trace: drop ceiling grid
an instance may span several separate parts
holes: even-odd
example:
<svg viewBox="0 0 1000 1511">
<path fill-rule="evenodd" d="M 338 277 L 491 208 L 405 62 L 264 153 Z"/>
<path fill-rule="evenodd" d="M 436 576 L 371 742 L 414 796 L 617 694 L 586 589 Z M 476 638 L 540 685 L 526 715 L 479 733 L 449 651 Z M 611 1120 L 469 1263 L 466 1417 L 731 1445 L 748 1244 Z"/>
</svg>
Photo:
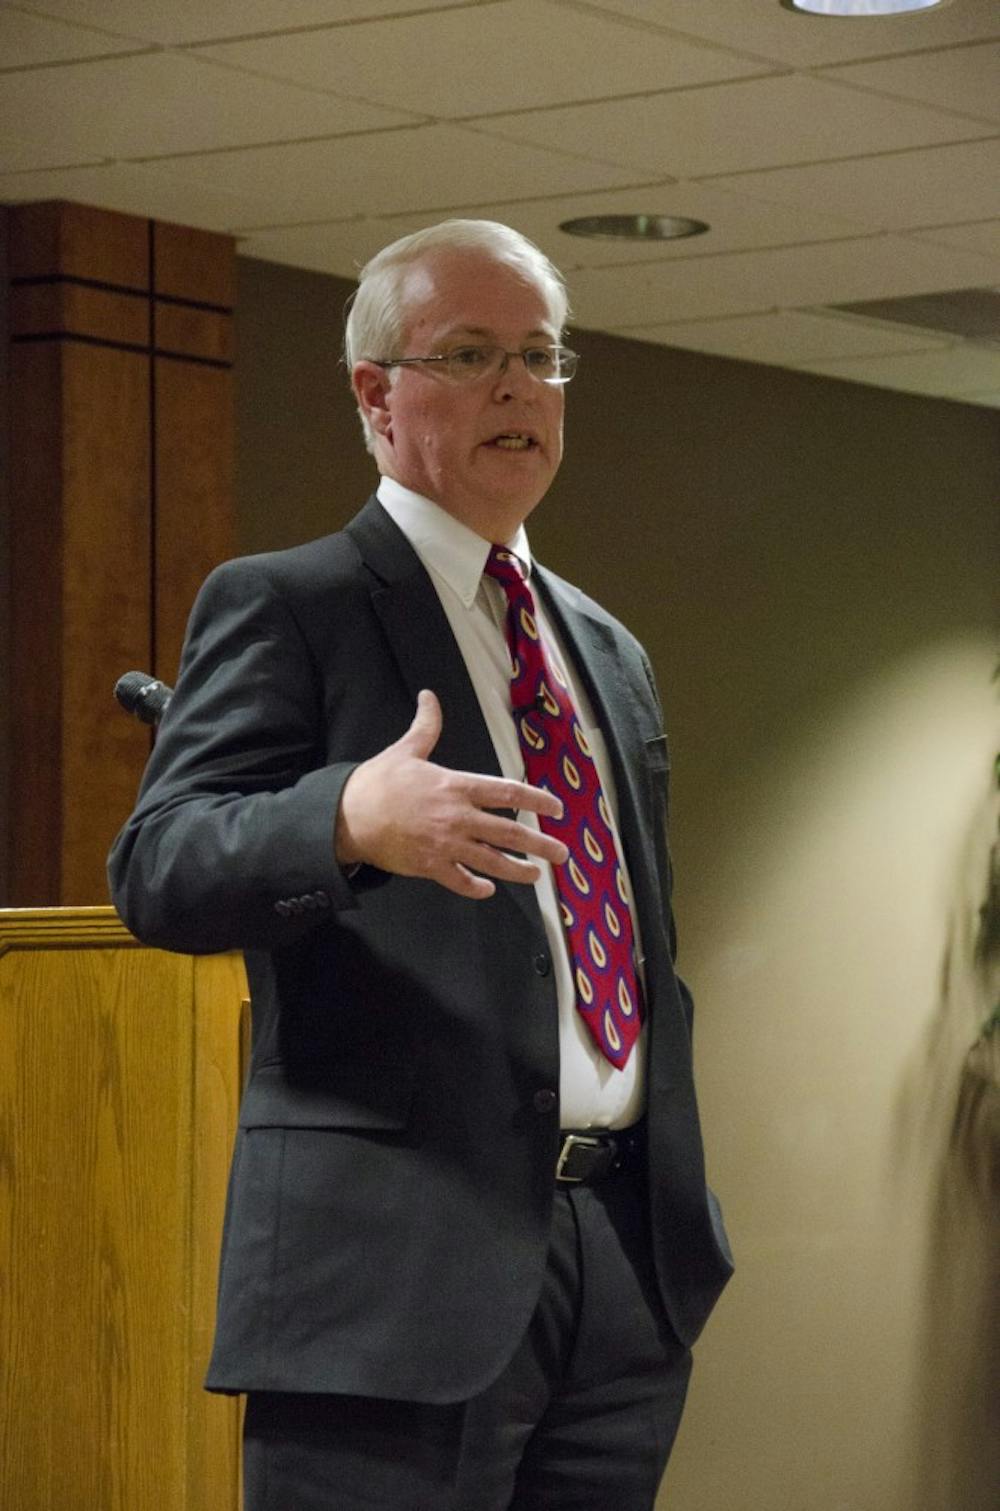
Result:
<svg viewBox="0 0 1000 1511">
<path fill-rule="evenodd" d="M 168 171 L 160 164 L 105 163 L 98 165 L 66 166 L 43 171 L 0 174 L 0 203 L 18 203 L 54 199 L 65 199 L 140 216 L 144 216 L 213 231 L 231 233 L 235 224 L 260 222 L 267 218 L 271 207 L 265 199 L 237 193 L 224 184 L 209 186 L 186 178 L 173 164 Z"/>
<path fill-rule="evenodd" d="M 876 356 L 843 360 L 811 360 L 807 370 L 817 374 L 903 390 L 958 397 L 985 391 L 1000 378 L 1000 352 L 973 343 L 957 342 L 948 347 L 889 356 Z"/>
<path fill-rule="evenodd" d="M 0 75 L 0 139 L 16 131 L 48 148 L 71 143 L 85 154 L 123 160 L 211 151 L 267 141 L 333 135 L 401 125 L 410 121 L 409 115 L 211 66 L 194 57 L 165 52 L 152 53 Z"/>
<path fill-rule="evenodd" d="M 1000 9 L 995 0 L 969 0 L 905 21 L 832 23 L 795 17 L 767 0 L 500 0 L 284 0 L 278 29 L 272 0 L 226 0 L 202 9 L 171 0 L 47 0 L 39 6 L 0 2 L 0 198 L 69 197 L 246 235 L 243 251 L 349 277 L 386 238 L 451 212 L 494 215 L 518 225 L 571 271 L 581 323 L 610 329 L 623 266 L 634 263 L 647 288 L 641 319 L 668 344 L 670 323 L 730 330 L 736 356 L 759 334 L 757 361 L 784 334 L 799 361 L 809 306 L 1000 282 L 1000 93 L 989 88 L 1000 50 Z M 569 241 L 558 221 L 601 208 L 696 216 L 711 223 L 712 235 L 662 248 Z M 860 352 L 821 342 L 817 361 L 890 356 L 900 338 L 872 324 Z M 487 58 L 480 77 L 468 60 Z M 441 101 L 442 77 L 456 82 Z"/>
<path fill-rule="evenodd" d="M 951 246 L 966 250 L 977 251 L 1000 260 L 1000 217 L 990 220 L 980 220 L 949 225 L 943 224 L 912 232 L 917 239 L 926 240 L 944 246 Z"/>
<path fill-rule="evenodd" d="M 997 276 L 997 260 L 893 236 L 875 236 L 796 247 L 736 253 L 710 258 L 634 266 L 624 278 L 620 269 L 594 268 L 579 270 L 573 280 L 574 303 L 580 325 L 602 329 L 646 328 L 655 323 L 751 313 L 768 309 L 799 308 L 893 297 L 947 288 L 983 286 Z"/>
<path fill-rule="evenodd" d="M 893 59 L 852 65 L 828 71 L 824 75 L 827 79 L 874 92 L 884 97 L 920 103 L 1000 124 L 1000 41 L 976 43 Z"/>
<path fill-rule="evenodd" d="M 878 153 L 852 160 L 767 169 L 750 173 L 712 177 L 713 186 L 746 194 L 762 202 L 803 208 L 822 205 L 828 214 L 850 218 L 888 230 L 915 230 L 1000 217 L 1000 134 L 975 141 L 934 146 L 891 153 Z"/>
<path fill-rule="evenodd" d="M 655 325 L 614 332 L 639 339 L 726 356 L 785 366 L 804 365 L 837 359 L 905 354 L 953 344 L 950 339 L 932 333 L 891 327 L 878 322 L 805 309 L 801 310 L 771 310 L 743 316 Z"/>
<path fill-rule="evenodd" d="M 282 33 L 299 29 L 353 25 L 390 14 L 485 6 L 497 0 L 293 0 L 281 0 L 280 13 L 273 0 L 212 0 L 211 4 L 197 5 L 188 0 L 44 0 L 39 4 L 17 0 L 0 0 L 0 8 L 44 14 L 109 35 L 168 46 L 196 45 L 205 41 Z"/>
<path fill-rule="evenodd" d="M 335 205 L 339 216 L 412 212 L 427 207 L 469 202 L 489 183 L 498 198 L 517 199 L 524 195 L 551 195 L 568 189 L 582 191 L 629 183 L 633 175 L 624 170 L 531 144 L 512 144 L 501 154 L 491 139 L 448 123 L 364 135 L 190 156 L 181 164 L 171 159 L 149 163 L 150 172 L 183 170 L 185 176 L 208 187 L 228 187 L 238 194 L 265 199 L 272 213 L 256 217 L 255 224 L 324 219 Z"/>
<path fill-rule="evenodd" d="M 115 39 L 106 34 L 66 24 L 43 15 L 32 15 L 5 5 L 0 8 L 0 69 L 27 68 L 109 54 L 134 52 L 139 44 L 127 39 Z"/>
<path fill-rule="evenodd" d="M 737 54 L 677 41 L 586 13 L 568 14 L 565 9 L 532 0 L 503 0 L 484 9 L 448 11 L 376 21 L 347 28 L 203 47 L 201 53 L 300 83 L 363 94 L 366 99 L 448 119 L 480 116 L 565 102 L 679 88 L 761 72 L 759 63 L 742 61 Z M 414 68 L 417 57 L 433 59 L 433 69 Z"/>
<path fill-rule="evenodd" d="M 657 261 L 680 261 L 757 248 L 794 245 L 856 236 L 868 227 L 851 219 L 826 215 L 822 210 L 777 208 L 731 192 L 697 184 L 654 181 L 632 183 L 625 188 L 521 201 L 513 205 L 486 199 L 447 208 L 463 215 L 501 220 L 515 214 L 518 228 L 536 242 L 565 273 L 588 267 L 623 267 Z M 580 238 L 560 230 L 562 223 L 585 215 L 635 213 L 692 217 L 710 224 L 712 234 L 665 242 L 637 242 L 614 237 Z M 407 219 L 425 226 L 440 218 L 442 207 L 433 207 L 426 213 Z"/>
<path fill-rule="evenodd" d="M 924 14 L 872 22 L 871 18 L 854 20 L 797 16 L 781 8 L 775 0 L 646 0 L 558 0 L 568 9 L 595 10 L 673 32 L 684 38 L 731 46 L 733 37 L 753 38 L 753 53 L 758 58 L 796 68 L 814 68 L 876 56 L 888 56 L 950 46 L 971 41 L 1000 39 L 1000 18 L 995 0 L 964 0 Z"/>
<path fill-rule="evenodd" d="M 804 75 L 791 74 L 714 85 L 709 87 L 536 112 L 515 113 L 477 123 L 480 130 L 511 140 L 573 149 L 642 172 L 689 179 L 865 156 L 876 142 L 882 152 L 988 137 L 996 128 L 924 106 L 891 101 Z"/>
</svg>

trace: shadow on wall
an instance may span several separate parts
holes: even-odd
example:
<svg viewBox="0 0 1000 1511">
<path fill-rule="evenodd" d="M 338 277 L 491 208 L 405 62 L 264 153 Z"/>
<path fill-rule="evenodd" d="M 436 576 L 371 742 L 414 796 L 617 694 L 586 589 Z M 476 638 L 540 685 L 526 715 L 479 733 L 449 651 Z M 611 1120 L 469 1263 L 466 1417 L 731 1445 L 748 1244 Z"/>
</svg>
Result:
<svg viewBox="0 0 1000 1511">
<path fill-rule="evenodd" d="M 918 1361 L 916 1442 L 921 1446 L 916 1482 L 920 1507 L 961 1511 L 996 1511 L 996 1487 L 1000 1482 L 1000 1027 L 993 1017 L 1000 992 L 1000 965 L 995 918 L 984 908 L 984 896 L 997 900 L 997 794 L 992 783 L 975 809 L 956 868 L 954 899 L 943 955 L 938 1006 L 900 1100 L 897 1125 L 903 1156 L 921 1146 L 937 1157 L 929 1210 L 921 1344 Z"/>
</svg>

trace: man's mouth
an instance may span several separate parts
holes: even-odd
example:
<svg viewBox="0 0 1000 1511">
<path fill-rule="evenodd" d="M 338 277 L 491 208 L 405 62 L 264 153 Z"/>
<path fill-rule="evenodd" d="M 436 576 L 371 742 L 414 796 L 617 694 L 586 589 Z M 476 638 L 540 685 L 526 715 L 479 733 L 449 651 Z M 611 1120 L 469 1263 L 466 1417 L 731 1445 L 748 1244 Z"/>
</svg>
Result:
<svg viewBox="0 0 1000 1511">
<path fill-rule="evenodd" d="M 537 446 L 537 442 L 528 433 L 516 432 L 501 433 L 490 440 L 487 444 L 506 450 L 515 451 L 523 451 Z"/>
</svg>

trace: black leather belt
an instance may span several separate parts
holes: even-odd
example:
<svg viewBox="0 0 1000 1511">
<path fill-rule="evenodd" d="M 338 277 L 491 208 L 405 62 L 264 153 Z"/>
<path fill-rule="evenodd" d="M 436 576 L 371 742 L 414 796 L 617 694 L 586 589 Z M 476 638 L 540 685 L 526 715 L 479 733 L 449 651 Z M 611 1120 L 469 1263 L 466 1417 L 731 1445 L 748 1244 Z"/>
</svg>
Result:
<svg viewBox="0 0 1000 1511">
<path fill-rule="evenodd" d="M 555 1175 L 557 1184 L 595 1184 L 615 1174 L 632 1172 L 642 1168 L 646 1151 L 645 1128 L 643 1122 L 622 1130 L 565 1130 L 561 1132 Z"/>
</svg>

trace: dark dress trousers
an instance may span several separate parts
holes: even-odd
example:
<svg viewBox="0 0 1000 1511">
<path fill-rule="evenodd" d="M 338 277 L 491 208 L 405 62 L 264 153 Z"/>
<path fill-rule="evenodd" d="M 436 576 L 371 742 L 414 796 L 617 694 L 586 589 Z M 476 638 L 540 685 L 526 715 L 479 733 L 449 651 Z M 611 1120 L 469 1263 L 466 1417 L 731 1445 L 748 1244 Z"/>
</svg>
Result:
<svg viewBox="0 0 1000 1511">
<path fill-rule="evenodd" d="M 296 549 L 232 561 L 210 576 L 193 610 L 177 690 L 156 742 L 134 814 L 117 839 L 109 862 L 114 900 L 128 925 L 144 942 L 189 953 L 244 949 L 252 995 L 253 1045 L 250 1079 L 242 1102 L 224 1231 L 211 1390 L 345 1393 L 439 1404 L 472 1398 L 496 1378 L 524 1335 L 542 1286 L 550 1229 L 559 1120 L 557 1000 L 549 948 L 532 887 L 501 883 L 488 901 L 465 900 L 430 882 L 364 869 L 349 879 L 334 860 L 334 822 L 342 787 L 354 766 L 399 738 L 411 724 L 419 689 L 433 688 L 443 707 L 443 733 L 431 759 L 452 768 L 498 774 L 497 759 L 467 673 L 430 579 L 404 536 L 373 498 L 344 531 Z M 668 760 L 659 707 L 647 659 L 634 637 L 579 591 L 539 567 L 536 579 L 585 684 L 609 747 L 645 957 L 648 1021 L 649 1226 L 663 1303 L 680 1341 L 693 1342 L 732 1269 L 724 1231 L 705 1177 L 692 1075 L 690 995 L 673 970 L 666 818 Z"/>
</svg>

